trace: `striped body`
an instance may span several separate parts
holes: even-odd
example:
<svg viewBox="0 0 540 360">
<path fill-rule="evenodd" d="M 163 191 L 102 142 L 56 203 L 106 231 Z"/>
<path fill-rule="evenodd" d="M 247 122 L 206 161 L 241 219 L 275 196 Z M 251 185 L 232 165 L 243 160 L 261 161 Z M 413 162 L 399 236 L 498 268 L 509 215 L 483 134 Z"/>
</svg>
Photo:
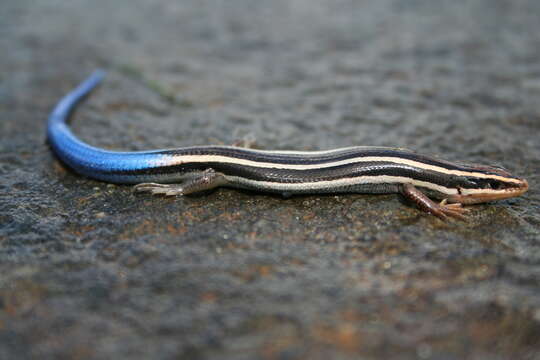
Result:
<svg viewBox="0 0 540 360">
<path fill-rule="evenodd" d="M 93 147 L 79 140 L 69 129 L 66 122 L 76 104 L 98 84 L 103 76 L 99 70 L 60 101 L 49 117 L 48 140 L 57 156 L 75 171 L 89 177 L 109 182 L 131 184 L 152 182 L 165 184 L 181 182 L 210 169 L 221 175 L 221 185 L 261 191 L 287 194 L 351 192 L 368 193 L 398 193 L 402 185 L 407 184 L 419 188 L 436 198 L 447 198 L 456 202 L 469 203 L 486 201 L 485 194 L 496 195 L 493 199 L 503 198 L 502 194 L 508 195 L 512 189 L 526 189 L 526 182 L 497 167 L 462 165 L 419 154 L 403 149 L 379 147 L 354 147 L 324 151 L 269 151 L 227 146 L 199 146 L 174 149 L 134 152 L 123 152 L 109 151 Z M 481 199 L 475 195 L 480 193 L 485 197 Z"/>
<path fill-rule="evenodd" d="M 62 152 L 57 150 L 60 158 L 76 171 L 86 176 L 109 182 L 131 184 L 147 182 L 173 183 L 179 181 L 188 173 L 200 171 L 211 168 L 226 175 L 230 180 L 230 185 L 248 189 L 292 193 L 358 192 L 379 193 L 397 193 L 394 184 L 399 183 L 409 183 L 443 194 L 458 194 L 457 186 L 464 188 L 471 185 L 466 176 L 471 173 L 473 169 L 418 155 L 409 151 L 390 148 L 358 147 L 320 152 L 281 152 L 265 151 L 223 146 L 188 147 L 179 149 L 143 152 L 115 152 L 100 150 L 81 143 Z M 481 177 L 499 176 L 477 173 Z"/>
</svg>

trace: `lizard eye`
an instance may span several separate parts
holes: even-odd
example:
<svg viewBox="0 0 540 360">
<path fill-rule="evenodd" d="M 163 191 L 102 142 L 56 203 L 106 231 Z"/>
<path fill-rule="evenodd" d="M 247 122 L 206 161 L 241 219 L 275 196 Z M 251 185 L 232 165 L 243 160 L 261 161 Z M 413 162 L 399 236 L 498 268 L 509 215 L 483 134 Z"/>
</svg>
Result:
<svg viewBox="0 0 540 360">
<path fill-rule="evenodd" d="M 498 190 L 502 188 L 503 187 L 501 183 L 497 181 L 490 181 L 489 180 L 488 185 L 491 189 Z"/>
</svg>

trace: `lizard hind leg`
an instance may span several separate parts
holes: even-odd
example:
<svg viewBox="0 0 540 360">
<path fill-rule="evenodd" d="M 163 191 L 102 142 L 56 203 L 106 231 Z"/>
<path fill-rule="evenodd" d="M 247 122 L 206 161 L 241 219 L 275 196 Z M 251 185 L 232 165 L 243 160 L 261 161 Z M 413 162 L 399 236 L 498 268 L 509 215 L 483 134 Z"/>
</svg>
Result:
<svg viewBox="0 0 540 360">
<path fill-rule="evenodd" d="M 186 195 L 212 189 L 224 185 L 228 182 L 224 174 L 216 172 L 214 169 L 209 168 L 202 172 L 194 174 L 190 174 L 189 178 L 178 184 L 141 183 L 134 186 L 134 192 L 149 192 L 152 194 L 169 196 Z"/>
</svg>

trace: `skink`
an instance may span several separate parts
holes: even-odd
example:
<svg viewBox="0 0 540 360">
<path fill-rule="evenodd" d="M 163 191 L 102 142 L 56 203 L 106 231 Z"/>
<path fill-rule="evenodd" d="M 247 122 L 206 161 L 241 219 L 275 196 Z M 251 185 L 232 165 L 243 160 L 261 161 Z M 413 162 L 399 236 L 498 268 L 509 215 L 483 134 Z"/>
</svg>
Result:
<svg viewBox="0 0 540 360">
<path fill-rule="evenodd" d="M 185 195 L 224 186 L 267 192 L 279 193 L 285 196 L 296 194 L 331 193 L 400 193 L 413 202 L 422 210 L 443 219 L 450 217 L 464 219 L 467 210 L 460 205 L 485 202 L 519 196 L 528 190 L 527 180 L 516 177 L 501 167 L 458 164 L 423 155 L 402 148 L 372 147 L 352 147 L 323 151 L 267 151 L 234 146 L 197 146 L 158 150 L 127 152 L 109 151 L 91 146 L 78 139 L 71 131 L 66 123 L 77 104 L 91 92 L 102 80 L 104 72 L 98 69 L 86 80 L 60 100 L 49 116 L 47 134 L 50 147 L 63 162 L 76 172 L 91 178 L 114 183 L 135 184 L 135 191 L 167 195 Z M 443 199 L 437 203 L 429 198 Z"/>
</svg>

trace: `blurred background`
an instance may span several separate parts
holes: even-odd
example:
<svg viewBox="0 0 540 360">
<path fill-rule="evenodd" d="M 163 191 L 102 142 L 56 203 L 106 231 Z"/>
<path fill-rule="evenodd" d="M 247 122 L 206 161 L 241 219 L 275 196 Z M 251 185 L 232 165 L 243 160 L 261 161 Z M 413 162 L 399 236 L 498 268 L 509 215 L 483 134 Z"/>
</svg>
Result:
<svg viewBox="0 0 540 360">
<path fill-rule="evenodd" d="M 248 0 L 119 1 L 3 0 L 0 4 L 0 326 L 0 359 L 540 359 L 540 199 L 536 186 L 540 171 L 540 109 L 540 2 L 532 0 L 409 1 L 297 0 L 252 1 Z M 44 142 L 47 115 L 56 101 L 97 67 L 109 71 L 104 84 L 77 113 L 72 123 L 75 133 L 93 145 L 113 149 L 136 150 L 203 144 L 230 144 L 246 135 L 254 135 L 260 148 L 313 150 L 360 145 L 402 146 L 450 160 L 502 165 L 530 181 L 531 190 L 522 198 L 474 207 L 469 223 L 446 223 L 422 214 L 393 195 L 302 196 L 290 199 L 225 189 L 203 196 L 172 199 L 133 195 L 129 187 L 104 184 L 77 176 L 58 163 Z"/>
</svg>

